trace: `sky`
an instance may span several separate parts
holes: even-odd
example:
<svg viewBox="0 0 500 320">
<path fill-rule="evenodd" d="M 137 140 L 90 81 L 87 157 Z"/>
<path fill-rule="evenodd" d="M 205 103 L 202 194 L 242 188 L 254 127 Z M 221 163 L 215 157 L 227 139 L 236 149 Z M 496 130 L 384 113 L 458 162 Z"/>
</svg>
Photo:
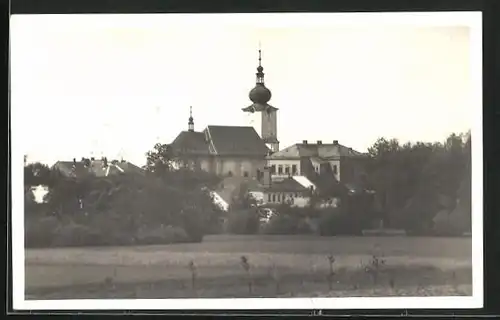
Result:
<svg viewBox="0 0 500 320">
<path fill-rule="evenodd" d="M 254 87 L 260 42 L 266 85 L 272 92 L 270 104 L 278 108 L 278 135 L 281 149 L 303 140 L 337 141 L 359 151 L 365 151 L 379 137 L 396 138 L 402 141 L 442 141 L 452 132 L 466 132 L 472 128 L 474 116 L 482 107 L 474 77 L 472 29 L 464 23 L 423 22 L 409 23 L 407 17 L 388 24 L 389 19 L 372 14 L 370 19 L 330 15 L 261 14 L 239 15 L 16 15 L 11 18 L 11 97 L 13 142 L 30 160 L 52 164 L 57 160 L 106 155 L 108 159 L 123 158 L 139 165 L 145 164 L 145 153 L 157 143 L 170 143 L 181 130 L 186 130 L 191 105 L 196 129 L 202 131 L 206 125 L 248 125 L 248 121 L 241 109 L 251 104 L 247 94 Z"/>
</svg>

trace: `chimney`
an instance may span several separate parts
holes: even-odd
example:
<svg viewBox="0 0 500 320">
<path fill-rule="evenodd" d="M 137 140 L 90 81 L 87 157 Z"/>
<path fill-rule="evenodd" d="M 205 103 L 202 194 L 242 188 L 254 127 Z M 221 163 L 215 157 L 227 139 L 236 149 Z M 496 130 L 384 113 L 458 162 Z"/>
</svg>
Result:
<svg viewBox="0 0 500 320">
<path fill-rule="evenodd" d="M 338 143 L 339 145 L 338 140 L 333 140 L 333 145 L 338 145 Z"/>
<path fill-rule="evenodd" d="M 270 187 L 271 183 L 271 174 L 270 169 L 269 167 L 265 167 L 263 171 L 263 183 L 264 187 Z"/>
<path fill-rule="evenodd" d="M 320 145 L 322 145 L 322 141 L 321 140 L 317 140 L 317 144 Z"/>
<path fill-rule="evenodd" d="M 304 144 L 308 144 L 308 141 L 307 140 L 303 140 L 302 144 L 303 143 Z"/>
</svg>

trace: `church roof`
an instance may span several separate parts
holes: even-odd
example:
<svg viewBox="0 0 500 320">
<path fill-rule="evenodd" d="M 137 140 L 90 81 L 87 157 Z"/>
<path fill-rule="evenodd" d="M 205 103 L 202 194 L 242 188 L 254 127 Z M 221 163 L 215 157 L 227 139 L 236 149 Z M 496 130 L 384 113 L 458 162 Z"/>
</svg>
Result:
<svg viewBox="0 0 500 320">
<path fill-rule="evenodd" d="M 295 144 L 273 154 L 268 157 L 270 159 L 298 159 L 302 157 L 312 157 L 324 159 L 343 157 L 361 156 L 365 154 L 354 150 L 343 145 L 336 143 L 328 144 L 320 143 L 322 144 L 303 143 L 301 144 Z"/>
<path fill-rule="evenodd" d="M 241 126 L 217 126 L 209 125 L 205 130 L 214 148 L 215 154 L 220 155 L 230 155 L 253 156 L 266 156 L 269 151 L 263 140 L 262 140 L 253 127 Z"/>
<path fill-rule="evenodd" d="M 207 140 L 204 133 L 202 132 L 186 131 L 182 131 L 175 139 L 170 146 L 175 150 L 184 154 L 199 155 L 208 155 L 210 154 Z"/>
<path fill-rule="evenodd" d="M 257 133 L 253 127 L 237 126 L 218 126 L 210 125 L 202 132 L 182 131 L 170 145 L 174 150 L 183 154 L 196 155 L 223 155 L 246 156 L 260 156 L 264 157 L 268 154 L 269 150 L 264 142 Z"/>
</svg>

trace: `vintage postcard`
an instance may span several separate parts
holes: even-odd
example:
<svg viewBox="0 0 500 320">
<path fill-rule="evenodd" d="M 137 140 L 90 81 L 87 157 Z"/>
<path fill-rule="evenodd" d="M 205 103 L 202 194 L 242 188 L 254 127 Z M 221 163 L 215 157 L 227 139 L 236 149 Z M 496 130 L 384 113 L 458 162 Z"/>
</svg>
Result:
<svg viewBox="0 0 500 320">
<path fill-rule="evenodd" d="M 483 307 L 482 184 L 482 75 L 481 14 L 476 12 L 404 13 L 296 14 L 252 14 L 14 15 L 11 19 L 11 55 L 13 299 L 15 309 L 267 309 L 458 308 Z"/>
</svg>

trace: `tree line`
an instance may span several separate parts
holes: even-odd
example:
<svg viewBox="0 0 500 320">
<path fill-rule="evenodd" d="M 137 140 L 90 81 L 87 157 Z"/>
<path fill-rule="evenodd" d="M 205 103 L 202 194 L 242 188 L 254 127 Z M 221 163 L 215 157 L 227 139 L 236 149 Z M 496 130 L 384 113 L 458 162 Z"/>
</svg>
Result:
<svg viewBox="0 0 500 320">
<path fill-rule="evenodd" d="M 210 193 L 219 182 L 220 178 L 200 170 L 174 166 L 172 161 L 180 158 L 167 145 L 157 144 L 146 155 L 145 175 L 132 175 L 122 174 L 105 177 L 97 177 L 90 174 L 79 178 L 67 177 L 41 163 L 25 163 L 24 174 L 27 245 L 81 245 L 149 243 L 169 243 L 183 241 L 200 241 L 206 233 L 223 231 L 221 224 L 232 215 L 223 212 L 213 203 Z M 365 188 L 377 191 L 374 195 L 355 198 L 342 195 L 341 208 L 330 212 L 311 212 L 309 218 L 318 218 L 321 233 L 330 234 L 339 229 L 348 230 L 350 226 L 368 227 L 374 221 L 383 221 L 384 227 L 404 229 L 415 234 L 428 234 L 436 231 L 436 217 L 439 212 L 444 212 L 444 233 L 462 232 L 470 229 L 471 185 L 471 140 L 470 133 L 450 135 L 444 142 L 426 143 L 422 142 L 401 144 L 398 140 L 380 138 L 368 149 L 370 161 L 366 169 Z M 297 223 L 292 223 L 290 217 L 304 216 L 295 209 L 282 207 L 279 211 L 288 212 L 280 218 L 289 228 L 280 226 L 269 229 L 293 233 L 302 229 L 294 224 L 305 224 L 297 218 Z M 234 228 L 246 233 L 258 232 L 258 218 L 252 215 L 251 226 L 236 226 L 246 221 L 241 213 L 236 222 L 230 221 Z M 252 208 L 252 201 L 240 194 L 229 211 L 240 212 Z M 40 185 L 46 186 L 48 190 L 43 203 L 35 203 L 32 188 Z"/>
</svg>

